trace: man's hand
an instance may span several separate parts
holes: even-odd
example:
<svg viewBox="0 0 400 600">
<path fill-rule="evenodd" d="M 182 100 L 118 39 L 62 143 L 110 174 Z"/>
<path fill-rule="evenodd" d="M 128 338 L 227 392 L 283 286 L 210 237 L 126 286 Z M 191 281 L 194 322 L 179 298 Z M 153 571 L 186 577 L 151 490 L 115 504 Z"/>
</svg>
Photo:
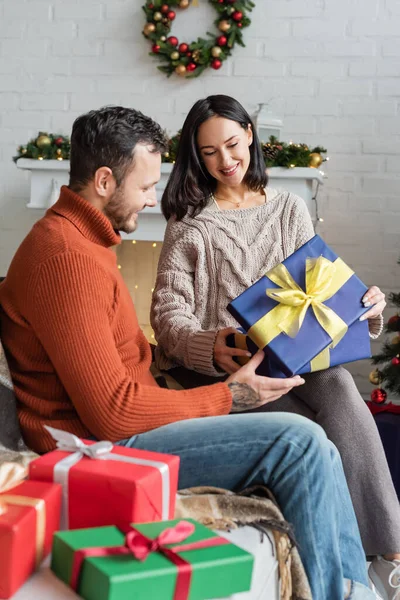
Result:
<svg viewBox="0 0 400 600">
<path fill-rule="evenodd" d="M 229 374 L 232 374 L 240 370 L 240 365 L 233 360 L 234 356 L 250 358 L 251 357 L 251 353 L 245 350 L 228 347 L 226 343 L 226 339 L 228 335 L 237 333 L 236 329 L 232 327 L 228 327 L 219 331 L 216 338 L 214 348 L 214 361 L 220 369 Z"/>
<path fill-rule="evenodd" d="M 264 357 L 264 352 L 260 350 L 249 362 L 226 380 L 232 394 L 232 407 L 231 412 L 240 412 L 260 407 L 269 402 L 276 400 L 289 392 L 293 388 L 304 384 L 304 380 L 299 376 L 295 376 L 287 379 L 271 378 L 256 375 L 256 370 L 261 363 Z"/>
</svg>

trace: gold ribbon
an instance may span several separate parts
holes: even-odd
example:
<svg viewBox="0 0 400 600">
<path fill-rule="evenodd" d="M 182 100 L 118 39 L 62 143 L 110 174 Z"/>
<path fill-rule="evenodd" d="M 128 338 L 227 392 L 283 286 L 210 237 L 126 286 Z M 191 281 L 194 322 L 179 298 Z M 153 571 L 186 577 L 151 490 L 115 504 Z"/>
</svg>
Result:
<svg viewBox="0 0 400 600">
<path fill-rule="evenodd" d="M 323 303 L 336 294 L 341 287 L 350 279 L 354 272 L 339 258 L 332 262 L 321 255 L 317 258 L 306 258 L 306 292 L 301 289 L 284 265 L 280 264 L 265 275 L 280 287 L 266 289 L 267 296 L 280 303 L 260 319 L 249 329 L 248 335 L 259 348 L 263 348 L 279 335 L 284 333 L 293 338 L 299 333 L 307 311 L 311 307 L 318 322 L 332 340 L 331 344 L 311 361 L 311 370 L 315 371 L 329 367 L 330 362 L 329 349 L 335 347 L 345 335 L 348 329 L 347 324 L 332 310 Z"/>
<path fill-rule="evenodd" d="M 36 514 L 36 568 L 39 567 L 43 559 L 46 524 L 46 510 L 45 501 L 40 498 L 33 498 L 10 494 L 2 494 L 0 497 L 0 516 L 7 511 L 7 505 L 12 505 L 35 508 Z"/>
</svg>

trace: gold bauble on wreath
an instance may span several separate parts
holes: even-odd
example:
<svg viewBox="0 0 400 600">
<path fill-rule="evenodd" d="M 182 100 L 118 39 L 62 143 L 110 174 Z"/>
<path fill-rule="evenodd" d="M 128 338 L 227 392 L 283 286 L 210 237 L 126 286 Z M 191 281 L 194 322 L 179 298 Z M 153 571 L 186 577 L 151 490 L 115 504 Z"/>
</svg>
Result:
<svg viewBox="0 0 400 600">
<path fill-rule="evenodd" d="M 175 72 L 179 75 L 181 76 L 185 76 L 186 72 L 186 68 L 185 65 L 181 65 L 183 64 L 179 65 L 175 68 Z"/>
<path fill-rule="evenodd" d="M 193 62 L 197 62 L 199 61 L 201 57 L 201 53 L 200 50 L 196 49 L 197 50 L 194 50 L 192 54 L 192 58 Z"/>
<path fill-rule="evenodd" d="M 230 23 L 227 21 L 226 20 L 222 20 L 219 24 L 218 27 L 220 31 L 225 32 L 229 31 L 231 27 Z"/>
<path fill-rule="evenodd" d="M 170 56 L 172 60 L 178 60 L 180 56 L 179 52 L 177 51 L 173 51 L 175 52 L 172 52 Z"/>
<path fill-rule="evenodd" d="M 211 53 L 213 57 L 217 58 L 221 55 L 222 51 L 221 47 L 217 46 L 216 46 L 211 49 Z"/>
<path fill-rule="evenodd" d="M 153 18 L 156 21 L 161 21 L 163 17 L 162 13 L 158 11 L 154 13 Z"/>
<path fill-rule="evenodd" d="M 156 30 L 156 27 L 154 23 L 147 23 L 144 27 L 143 32 L 145 36 L 147 36 L 152 33 Z"/>
<path fill-rule="evenodd" d="M 378 369 L 374 369 L 376 370 L 371 371 L 369 375 L 369 381 L 374 385 L 379 385 L 381 382 L 382 381 L 379 370 Z"/>
<path fill-rule="evenodd" d="M 179 3 L 179 7 L 182 9 L 184 9 L 188 8 L 190 3 L 189 0 L 181 0 Z"/>
<path fill-rule="evenodd" d="M 41 149 L 51 145 L 51 141 L 50 137 L 47 134 L 41 133 L 40 134 L 36 140 L 36 146 Z"/>
<path fill-rule="evenodd" d="M 317 168 L 321 165 L 323 161 L 323 156 L 322 158 L 321 154 L 314 152 L 315 153 L 311 153 L 309 159 L 309 166 L 312 168 Z"/>
<path fill-rule="evenodd" d="M 400 342 L 400 336 L 396 335 L 398 336 L 393 337 L 391 341 L 392 344 L 395 345 L 399 344 Z"/>
</svg>

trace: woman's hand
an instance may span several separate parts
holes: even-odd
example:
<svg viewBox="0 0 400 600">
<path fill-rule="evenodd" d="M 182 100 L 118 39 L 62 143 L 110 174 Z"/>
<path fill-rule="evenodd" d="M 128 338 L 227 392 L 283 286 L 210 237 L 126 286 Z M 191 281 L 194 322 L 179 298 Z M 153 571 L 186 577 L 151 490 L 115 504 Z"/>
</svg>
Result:
<svg viewBox="0 0 400 600">
<path fill-rule="evenodd" d="M 376 286 L 372 286 L 367 292 L 364 297 L 362 301 L 365 307 L 371 306 L 371 309 L 362 316 L 359 320 L 364 320 L 368 319 L 375 318 L 381 315 L 386 305 L 385 294 Z"/>
<path fill-rule="evenodd" d="M 228 335 L 237 333 L 236 329 L 232 327 L 228 327 L 219 331 L 217 335 L 214 347 L 214 361 L 220 369 L 229 374 L 232 374 L 236 372 L 240 369 L 240 365 L 233 360 L 234 357 L 243 357 L 250 358 L 252 353 L 242 349 L 228 347 L 226 343 L 226 339 Z"/>
</svg>

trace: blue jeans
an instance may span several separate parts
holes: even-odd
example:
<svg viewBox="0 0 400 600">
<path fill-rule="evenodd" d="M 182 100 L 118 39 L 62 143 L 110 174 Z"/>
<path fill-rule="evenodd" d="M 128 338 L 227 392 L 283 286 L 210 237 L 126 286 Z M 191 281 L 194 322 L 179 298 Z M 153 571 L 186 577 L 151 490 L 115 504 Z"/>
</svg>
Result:
<svg viewBox="0 0 400 600">
<path fill-rule="evenodd" d="M 376 596 L 366 587 L 368 583 L 365 557 L 339 454 L 318 425 L 300 416 L 286 413 L 260 413 L 223 416 L 181 421 L 123 440 L 118 444 L 135 448 L 178 455 L 181 459 L 179 489 L 195 486 L 214 486 L 232 490 L 239 490 L 255 484 L 267 485 L 274 494 L 286 519 L 293 524 L 300 554 L 309 579 L 314 600 L 344 600 L 344 578 L 355 582 L 350 596 L 351 600 L 372 600 Z"/>
</svg>

